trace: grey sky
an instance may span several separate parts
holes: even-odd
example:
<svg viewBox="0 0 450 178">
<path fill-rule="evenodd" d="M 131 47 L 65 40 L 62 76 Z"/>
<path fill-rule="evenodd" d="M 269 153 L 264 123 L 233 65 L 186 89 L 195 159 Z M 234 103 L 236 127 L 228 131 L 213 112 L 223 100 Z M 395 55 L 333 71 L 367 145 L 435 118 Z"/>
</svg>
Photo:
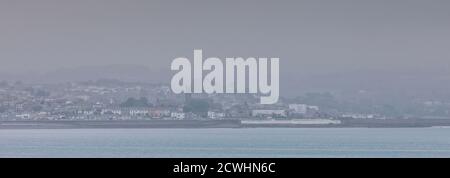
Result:
<svg viewBox="0 0 450 178">
<path fill-rule="evenodd" d="M 411 85 L 415 87 L 440 84 L 450 81 L 450 1 L 444 0 L 364 0 L 254 1 L 195 1 L 105 0 L 2 0 L 0 4 L 0 73 L 24 73 L 30 71 L 44 72 L 61 68 L 85 66 L 98 66 L 116 64 L 130 64 L 150 67 L 151 70 L 160 71 L 169 70 L 170 63 L 175 57 L 184 56 L 192 58 L 193 48 L 202 48 L 206 56 L 281 57 L 282 88 L 294 88 L 288 92 L 305 89 L 305 84 L 311 89 L 337 87 L 347 82 L 356 88 L 365 88 L 366 83 L 371 80 L 378 80 L 385 85 L 399 83 L 403 86 Z M 423 80 L 421 84 L 415 85 L 417 80 Z M 431 77 L 433 81 L 424 81 Z M 411 80 L 403 84 L 405 80 Z M 366 87 L 378 87 L 374 85 Z"/>
</svg>

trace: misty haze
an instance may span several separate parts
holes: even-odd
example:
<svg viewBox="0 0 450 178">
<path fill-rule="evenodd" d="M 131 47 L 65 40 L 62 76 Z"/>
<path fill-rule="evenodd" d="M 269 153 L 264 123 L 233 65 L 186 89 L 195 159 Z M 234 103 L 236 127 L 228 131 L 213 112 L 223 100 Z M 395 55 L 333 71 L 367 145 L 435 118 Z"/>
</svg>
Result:
<svg viewBox="0 0 450 178">
<path fill-rule="evenodd" d="M 266 0 L 224 1 L 194 0 L 190 1 L 176 0 L 15 0 L 0 2 L 0 157 L 66 157 L 117 157 L 213 156 L 258 157 L 314 157 L 318 156 L 341 157 L 353 156 L 360 157 L 388 156 L 409 157 L 450 156 L 450 130 L 442 129 L 450 126 L 450 0 L 286 0 L 278 2 Z M 219 92 L 222 86 L 213 89 L 198 79 L 193 92 L 183 86 L 171 87 L 171 78 L 178 73 L 170 67 L 175 58 L 193 59 L 194 49 L 202 49 L 204 57 L 229 58 L 254 58 L 254 65 L 247 65 L 255 71 L 263 58 L 274 58 L 280 76 L 272 78 L 270 92 L 263 92 L 260 77 L 246 75 L 251 84 L 237 87 L 253 92 Z M 118 144 L 117 149 L 103 148 L 111 144 Z M 224 76 L 214 77 L 214 85 Z M 204 130 L 183 128 L 215 128 Z M 264 96 L 272 99 L 263 103 Z M 267 140 L 274 144 L 267 145 Z M 277 70 L 269 72 L 278 74 Z"/>
<path fill-rule="evenodd" d="M 435 102 L 448 103 L 450 99 L 450 53 L 448 49 L 450 41 L 449 2 L 436 0 L 430 1 L 319 1 L 288 1 L 277 3 L 269 1 L 221 2 L 197 1 L 186 2 L 182 1 L 61 1 L 44 0 L 30 1 L 0 2 L 0 79 L 12 83 L 18 81 L 33 84 L 90 81 L 101 79 L 116 79 L 128 82 L 161 83 L 168 84 L 173 73 L 169 70 L 171 60 L 179 56 L 185 56 L 196 48 L 203 48 L 210 55 L 222 57 L 232 54 L 244 57 L 253 56 L 279 56 L 281 60 L 280 73 L 281 96 L 291 98 L 298 97 L 308 93 L 329 93 L 345 99 L 362 97 L 380 104 L 419 102 Z"/>
</svg>

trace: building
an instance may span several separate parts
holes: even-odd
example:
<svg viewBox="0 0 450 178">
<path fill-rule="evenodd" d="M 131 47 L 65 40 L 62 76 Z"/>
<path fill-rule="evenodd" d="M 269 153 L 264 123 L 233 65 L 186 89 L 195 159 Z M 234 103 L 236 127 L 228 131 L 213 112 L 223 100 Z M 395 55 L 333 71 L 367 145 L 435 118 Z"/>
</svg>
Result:
<svg viewBox="0 0 450 178">
<path fill-rule="evenodd" d="M 158 109 L 154 108 L 149 110 L 149 116 L 152 118 L 158 118 L 171 117 L 171 113 L 170 110 L 166 109 Z"/>
<path fill-rule="evenodd" d="M 343 114 L 342 117 L 345 118 L 360 119 L 375 119 L 376 117 L 376 115 L 372 114 L 363 114 L 355 113 L 351 113 L 349 114 Z"/>
<path fill-rule="evenodd" d="M 102 109 L 101 111 L 101 115 L 122 115 L 122 111 L 119 109 Z"/>
<path fill-rule="evenodd" d="M 308 106 L 304 104 L 289 104 L 289 111 L 290 109 L 292 113 L 299 114 L 306 114 L 307 112 L 307 110 Z"/>
<path fill-rule="evenodd" d="M 217 112 L 209 111 L 208 114 L 208 118 L 213 119 L 218 119 L 225 118 L 225 116 L 226 114 L 222 112 Z"/>
<path fill-rule="evenodd" d="M 181 120 L 185 119 L 186 115 L 185 113 L 179 112 L 172 112 L 171 114 L 171 118 L 179 120 Z"/>
<path fill-rule="evenodd" d="M 289 104 L 289 111 L 290 109 L 292 113 L 297 114 L 307 114 L 309 112 L 315 112 L 319 111 L 319 107 L 317 106 L 308 105 L 304 104 Z"/>
<path fill-rule="evenodd" d="M 263 109 L 259 110 L 253 110 L 252 112 L 252 116 L 255 117 L 272 118 L 282 118 L 287 116 L 285 110 L 268 110 Z"/>
<path fill-rule="evenodd" d="M 149 111 L 146 109 L 131 109 L 129 112 L 130 116 L 135 117 L 137 116 L 138 117 L 148 116 Z"/>
<path fill-rule="evenodd" d="M 24 119 L 30 119 L 30 114 L 20 114 L 16 115 L 17 118 Z"/>
</svg>

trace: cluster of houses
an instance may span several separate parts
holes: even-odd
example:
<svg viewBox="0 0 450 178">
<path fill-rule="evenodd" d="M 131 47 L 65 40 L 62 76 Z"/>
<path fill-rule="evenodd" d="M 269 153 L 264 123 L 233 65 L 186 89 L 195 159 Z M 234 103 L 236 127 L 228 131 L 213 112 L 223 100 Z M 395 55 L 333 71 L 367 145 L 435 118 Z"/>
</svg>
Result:
<svg viewBox="0 0 450 178">
<path fill-rule="evenodd" d="M 285 109 L 281 108 L 273 109 L 266 109 L 262 108 L 239 110 L 229 109 L 225 111 L 213 110 L 201 114 L 189 112 L 184 112 L 182 107 L 171 108 L 155 107 L 126 108 L 116 107 L 110 107 L 98 108 L 94 107 L 88 108 L 75 108 L 72 110 L 68 110 L 57 112 L 29 112 L 19 113 L 15 115 L 15 119 L 29 120 L 27 119 L 40 120 L 116 120 L 139 119 L 171 119 L 175 120 L 194 119 L 230 119 L 228 118 L 237 119 L 247 119 L 251 118 L 256 119 L 284 119 L 292 117 L 297 117 L 306 116 L 310 113 L 318 112 L 319 108 L 315 106 L 311 106 L 298 104 L 290 105 Z"/>
<path fill-rule="evenodd" d="M 121 120 L 144 119 L 165 119 L 180 120 L 203 119 L 213 119 L 217 120 L 226 119 L 281 119 L 304 119 L 331 118 L 320 114 L 325 113 L 317 106 L 304 104 L 286 103 L 281 102 L 273 105 L 261 105 L 258 103 L 257 96 L 239 94 L 229 95 L 189 95 L 181 96 L 172 94 L 167 86 L 140 85 L 121 83 L 110 83 L 105 84 L 95 83 L 81 84 L 73 83 L 66 85 L 45 86 L 19 85 L 13 85 L 0 87 L 0 120 L 14 119 L 19 120 Z M 184 108 L 193 100 L 201 100 L 207 102 L 209 106 L 206 110 L 202 109 L 201 112 L 189 111 Z M 133 97 L 143 97 L 144 100 L 136 99 L 138 106 L 133 105 L 127 106 L 122 105 L 128 98 Z M 342 117 L 359 118 L 374 118 L 378 116 L 370 115 L 347 114 Z"/>
</svg>

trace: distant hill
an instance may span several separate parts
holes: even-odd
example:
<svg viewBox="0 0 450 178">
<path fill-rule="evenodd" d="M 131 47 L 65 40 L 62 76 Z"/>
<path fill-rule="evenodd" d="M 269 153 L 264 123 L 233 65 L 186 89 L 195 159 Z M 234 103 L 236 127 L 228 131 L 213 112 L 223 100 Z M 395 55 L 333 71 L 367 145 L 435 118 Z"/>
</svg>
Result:
<svg viewBox="0 0 450 178">
<path fill-rule="evenodd" d="M 33 73 L 31 72 L 23 74 L 0 74 L 0 80 L 14 81 L 18 80 L 29 83 L 57 83 L 62 82 L 83 81 L 103 79 L 107 78 L 110 79 L 116 79 L 124 81 L 134 82 L 163 83 L 167 83 L 167 81 L 170 81 L 171 76 L 170 69 L 152 69 L 146 66 L 130 65 L 107 65 L 103 66 L 91 66 L 59 69 L 43 73 Z"/>
</svg>

